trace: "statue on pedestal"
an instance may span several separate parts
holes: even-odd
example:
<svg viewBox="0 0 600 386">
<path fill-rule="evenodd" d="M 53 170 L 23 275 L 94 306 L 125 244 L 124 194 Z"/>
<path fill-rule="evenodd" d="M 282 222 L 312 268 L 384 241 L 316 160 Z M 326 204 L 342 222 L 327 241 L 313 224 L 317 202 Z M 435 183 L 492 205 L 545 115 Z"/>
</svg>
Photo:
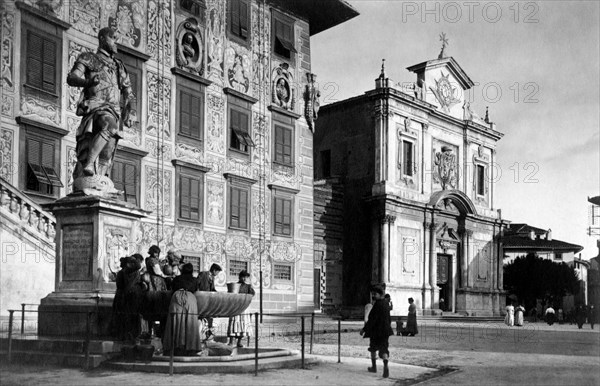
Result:
<svg viewBox="0 0 600 386">
<path fill-rule="evenodd" d="M 110 27 L 100 29 L 98 34 L 99 46 L 96 53 L 86 52 L 79 55 L 67 78 L 68 85 L 83 88 L 77 107 L 76 115 L 83 117 L 76 135 L 77 164 L 73 174 L 73 191 L 91 195 L 109 196 L 118 193 L 110 179 L 111 168 L 118 141 L 123 136 L 123 125 L 130 127 L 134 124 L 136 114 L 135 105 L 135 97 L 132 91 L 131 82 L 123 62 L 114 56 L 117 51 L 115 33 Z"/>
</svg>

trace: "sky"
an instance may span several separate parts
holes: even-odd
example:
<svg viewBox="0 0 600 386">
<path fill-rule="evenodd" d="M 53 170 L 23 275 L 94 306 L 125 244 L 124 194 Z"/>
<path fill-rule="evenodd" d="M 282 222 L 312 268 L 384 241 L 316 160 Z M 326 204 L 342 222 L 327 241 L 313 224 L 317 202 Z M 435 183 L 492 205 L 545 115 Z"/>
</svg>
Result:
<svg viewBox="0 0 600 386">
<path fill-rule="evenodd" d="M 468 1 L 435 1 L 352 0 L 347 1 L 361 14 L 347 22 L 311 37 L 312 70 L 318 77 L 322 105 L 359 95 L 374 88 L 384 57 L 387 76 L 395 82 L 412 82 L 417 79 L 405 67 L 437 58 L 441 47 L 439 36 L 443 31 L 449 40 L 445 56 L 452 56 L 476 84 L 473 90 L 473 110 L 483 117 L 488 105 L 490 118 L 504 135 L 497 145 L 497 178 L 494 207 L 502 209 L 502 217 L 514 223 L 524 222 L 543 229 L 552 229 L 553 238 L 583 246 L 582 258 L 587 259 L 599 255 L 595 237 L 587 236 L 589 205 L 587 197 L 600 195 L 600 23 L 600 1 L 502 1 L 490 2 Z"/>
</svg>

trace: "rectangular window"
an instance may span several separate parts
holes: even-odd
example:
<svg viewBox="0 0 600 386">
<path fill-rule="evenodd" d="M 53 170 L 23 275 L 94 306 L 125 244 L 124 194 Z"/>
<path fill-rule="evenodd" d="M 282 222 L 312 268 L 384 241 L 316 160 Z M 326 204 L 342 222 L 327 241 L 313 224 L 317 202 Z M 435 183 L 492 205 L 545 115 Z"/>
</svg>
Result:
<svg viewBox="0 0 600 386">
<path fill-rule="evenodd" d="M 274 200 L 273 217 L 274 215 L 274 226 L 273 231 L 275 235 L 291 236 L 292 232 L 292 206 L 293 201 L 290 199 L 275 197 Z"/>
<path fill-rule="evenodd" d="M 193 265 L 195 273 L 196 272 L 200 272 L 203 270 L 202 263 L 202 258 L 199 256 L 186 255 L 182 255 L 182 262 L 185 263 L 190 263 Z"/>
<path fill-rule="evenodd" d="M 205 2 L 202 0 L 180 0 L 179 5 L 180 3 L 180 8 L 184 10 L 197 17 L 201 16 L 202 12 L 206 9 Z"/>
<path fill-rule="evenodd" d="M 246 0 L 228 0 L 229 14 L 229 32 L 234 36 L 245 41 L 249 41 L 250 8 L 250 3 Z"/>
<path fill-rule="evenodd" d="M 26 70 L 26 84 L 43 91 L 54 94 L 57 94 L 57 56 L 58 46 L 55 40 L 47 38 L 41 34 L 27 29 Z"/>
<path fill-rule="evenodd" d="M 234 186 L 230 186 L 229 194 L 230 192 L 229 219 L 229 226 L 236 229 L 247 230 L 249 229 L 248 223 L 249 211 L 249 188 L 246 188 Z"/>
<path fill-rule="evenodd" d="M 558 252 L 555 252 L 554 256 L 555 260 L 562 260 L 563 258 L 563 254 Z"/>
<path fill-rule="evenodd" d="M 289 60 L 293 58 L 293 54 L 297 52 L 294 46 L 294 20 L 276 11 L 273 11 L 272 22 L 272 36 L 273 52 L 278 55 Z"/>
<path fill-rule="evenodd" d="M 200 178 L 186 174 L 179 174 L 179 218 L 185 220 L 196 222 L 202 222 L 203 188 L 203 179 L 201 176 Z"/>
<path fill-rule="evenodd" d="M 54 187 L 63 187 L 59 177 L 55 153 L 55 143 L 38 138 L 26 137 L 26 144 L 27 164 L 26 187 L 27 190 L 36 192 L 47 195 L 55 195 Z"/>
<path fill-rule="evenodd" d="M 111 178 L 114 184 L 115 189 L 123 191 L 123 197 L 125 201 L 138 205 L 137 195 L 138 197 L 138 166 L 135 162 L 127 161 L 123 159 L 117 159 L 115 158 L 112 165 Z"/>
<path fill-rule="evenodd" d="M 179 91 L 179 134 L 190 137 L 198 140 L 202 140 L 202 121 L 203 103 L 202 94 L 191 92 L 181 89 Z"/>
<path fill-rule="evenodd" d="M 293 279 L 293 273 L 292 266 L 287 264 L 274 264 L 273 267 L 273 278 L 274 280 L 291 282 Z"/>
<path fill-rule="evenodd" d="M 279 125 L 275 125 L 274 142 L 275 142 L 274 161 L 281 164 L 289 166 L 293 166 L 293 129 Z"/>
<path fill-rule="evenodd" d="M 249 148 L 254 146 L 254 143 L 251 138 L 249 133 L 250 117 L 250 111 L 244 111 L 239 108 L 231 106 L 229 110 L 230 143 L 230 148 L 243 153 L 249 153 Z"/>
<path fill-rule="evenodd" d="M 485 194 L 485 167 L 482 165 L 477 165 L 476 168 L 477 176 L 476 174 L 477 182 L 476 188 L 477 190 L 477 195 L 484 196 Z"/>
<path fill-rule="evenodd" d="M 402 173 L 406 176 L 414 176 L 414 159 L 413 144 L 411 141 L 403 140 L 402 143 Z"/>
<path fill-rule="evenodd" d="M 234 280 L 237 282 L 239 279 L 239 273 L 243 270 L 250 272 L 249 266 L 249 262 L 241 260 L 229 259 L 228 274 L 228 279 L 230 280 Z"/>
</svg>

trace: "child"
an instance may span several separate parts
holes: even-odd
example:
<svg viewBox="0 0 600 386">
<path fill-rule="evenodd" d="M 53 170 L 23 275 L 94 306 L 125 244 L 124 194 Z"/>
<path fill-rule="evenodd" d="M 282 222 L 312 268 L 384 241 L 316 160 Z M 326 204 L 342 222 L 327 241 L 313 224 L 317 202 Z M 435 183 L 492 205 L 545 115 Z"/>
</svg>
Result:
<svg viewBox="0 0 600 386">
<path fill-rule="evenodd" d="M 384 366 L 383 373 L 384 378 L 389 377 L 388 361 L 389 355 L 389 344 L 388 340 L 390 335 L 394 335 L 391 327 L 389 303 L 384 297 L 384 289 L 378 286 L 374 286 L 371 291 L 372 296 L 375 300 L 373 307 L 369 313 L 367 321 L 364 328 L 359 332 L 366 338 L 370 338 L 370 341 L 368 350 L 371 354 L 371 358 L 372 366 L 367 369 L 370 372 L 376 373 L 376 357 L 378 351 L 379 356 L 383 361 Z"/>
<path fill-rule="evenodd" d="M 244 347 L 241 341 L 244 336 L 249 336 L 250 319 L 249 314 L 243 314 L 242 315 L 238 315 L 229 318 L 227 335 L 229 339 L 228 345 L 233 345 L 233 341 L 234 337 L 237 337 L 237 347 Z M 250 275 L 246 270 L 242 270 L 239 274 L 239 281 L 240 285 L 238 293 L 243 294 L 250 294 L 254 296 L 255 292 L 250 283 Z"/>
</svg>

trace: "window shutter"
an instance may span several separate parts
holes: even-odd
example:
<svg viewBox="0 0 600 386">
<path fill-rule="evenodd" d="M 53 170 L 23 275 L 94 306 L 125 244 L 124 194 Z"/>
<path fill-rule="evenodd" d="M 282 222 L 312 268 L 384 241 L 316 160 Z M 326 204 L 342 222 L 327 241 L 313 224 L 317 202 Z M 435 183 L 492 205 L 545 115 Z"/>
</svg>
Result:
<svg viewBox="0 0 600 386">
<path fill-rule="evenodd" d="M 28 162 L 32 164 L 39 165 L 41 166 L 40 158 L 41 150 L 41 145 L 40 141 L 33 139 L 29 138 L 27 141 L 28 149 Z"/>
<path fill-rule="evenodd" d="M 181 177 L 180 210 L 180 216 L 187 219 L 190 218 L 190 180 L 186 177 Z"/>
<path fill-rule="evenodd" d="M 240 203 L 239 207 L 240 227 L 246 230 L 247 226 L 247 221 L 248 199 L 248 192 L 245 190 L 240 190 Z"/>
<path fill-rule="evenodd" d="M 114 184 L 116 190 L 125 190 L 125 186 L 123 180 L 123 163 L 119 161 L 115 160 L 113 163 L 111 173 L 111 178 Z M 128 192 L 125 192 L 125 200 L 126 198 L 126 193 Z"/>
<path fill-rule="evenodd" d="M 201 106 L 202 106 L 200 98 L 196 96 L 191 96 L 191 116 L 190 135 L 196 138 L 200 139 L 201 135 L 200 125 L 201 121 Z"/>
<path fill-rule="evenodd" d="M 137 199 L 136 178 L 137 174 L 135 165 L 126 163 L 124 169 L 123 181 L 124 181 L 125 200 L 132 203 L 137 204 Z"/>
<path fill-rule="evenodd" d="M 35 87 L 42 88 L 42 72 L 43 68 L 42 64 L 43 50 L 43 38 L 28 30 L 27 37 L 27 61 L 26 80 L 27 84 Z"/>
<path fill-rule="evenodd" d="M 239 0 L 240 13 L 239 14 L 239 33 L 241 38 L 246 39 L 248 36 L 248 4 L 244 1 Z"/>
<path fill-rule="evenodd" d="M 231 8 L 230 9 L 231 32 L 239 37 L 240 33 L 240 3 L 242 3 L 238 0 L 231 0 L 229 3 Z"/>
<path fill-rule="evenodd" d="M 230 220 L 231 226 L 237 227 L 241 226 L 239 224 L 239 190 L 235 188 L 231 188 L 230 211 Z"/>
<path fill-rule="evenodd" d="M 182 134 L 190 135 L 190 106 L 191 102 L 190 99 L 190 95 L 183 91 L 180 91 L 180 130 Z"/>
<path fill-rule="evenodd" d="M 41 165 L 44 166 L 50 167 L 54 167 L 54 145 L 50 143 L 43 143 L 42 146 L 42 160 Z"/>
<path fill-rule="evenodd" d="M 193 220 L 200 220 L 200 191 L 201 193 L 200 185 L 200 181 L 196 179 L 191 179 L 190 182 L 191 186 L 190 203 L 190 218 Z"/>
<path fill-rule="evenodd" d="M 44 39 L 43 50 L 43 90 L 51 92 L 56 92 L 56 54 L 57 46 L 55 42 L 50 40 Z"/>
</svg>

